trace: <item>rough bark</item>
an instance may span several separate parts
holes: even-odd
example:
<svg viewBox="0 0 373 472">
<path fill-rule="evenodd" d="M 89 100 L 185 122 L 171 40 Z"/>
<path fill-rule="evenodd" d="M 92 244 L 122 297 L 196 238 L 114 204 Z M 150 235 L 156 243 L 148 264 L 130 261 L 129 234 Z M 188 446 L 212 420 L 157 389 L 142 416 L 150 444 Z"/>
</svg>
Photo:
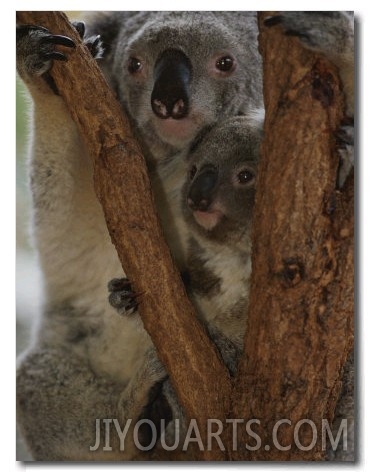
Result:
<svg viewBox="0 0 373 472">
<path fill-rule="evenodd" d="M 231 451 L 231 458 L 242 460 L 317 460 L 321 459 L 321 419 L 331 420 L 340 388 L 341 370 L 353 343 L 354 272 L 353 261 L 353 176 L 349 177 L 342 191 L 336 190 L 338 163 L 335 134 L 340 125 L 343 114 L 343 98 L 336 72 L 330 64 L 305 50 L 297 39 L 283 35 L 280 26 L 269 28 L 261 25 L 265 14 L 260 14 L 260 48 L 264 63 L 265 137 L 262 145 L 254 220 L 253 251 L 250 308 L 244 355 L 241 361 L 232 400 L 232 418 L 259 419 L 260 424 L 252 424 L 252 429 L 261 437 L 261 447 L 250 452 L 244 445 L 258 446 L 257 438 L 250 440 L 248 434 L 241 427 L 237 452 Z M 300 450 L 294 440 L 294 430 L 298 422 L 305 419 L 313 421 L 317 429 L 317 442 L 310 451 Z M 275 422 L 282 419 L 289 419 L 292 425 L 282 424 L 278 430 L 278 443 L 290 449 L 283 451 L 274 446 L 272 433 Z M 300 444 L 309 446 L 313 439 L 311 425 L 304 424 L 299 430 Z"/>
<path fill-rule="evenodd" d="M 197 419 L 201 435 L 205 438 L 207 418 L 224 418 L 230 391 L 229 374 L 220 359 L 214 346 L 196 319 L 194 309 L 187 297 L 177 269 L 174 265 L 160 227 L 155 208 L 145 163 L 139 146 L 133 136 L 128 121 L 123 115 L 119 105 L 104 79 L 98 67 L 62 12 L 17 12 L 17 23 L 45 26 L 54 34 L 65 34 L 76 42 L 76 49 L 67 52 L 69 59 L 66 64 L 54 63 L 51 74 L 76 123 L 87 148 L 94 162 L 94 185 L 99 200 L 103 208 L 108 228 L 124 269 L 136 292 L 141 294 L 140 312 L 145 328 L 149 333 L 170 375 L 179 398 L 189 417 Z M 223 457 L 218 453 L 205 451 L 204 459 Z"/>
</svg>

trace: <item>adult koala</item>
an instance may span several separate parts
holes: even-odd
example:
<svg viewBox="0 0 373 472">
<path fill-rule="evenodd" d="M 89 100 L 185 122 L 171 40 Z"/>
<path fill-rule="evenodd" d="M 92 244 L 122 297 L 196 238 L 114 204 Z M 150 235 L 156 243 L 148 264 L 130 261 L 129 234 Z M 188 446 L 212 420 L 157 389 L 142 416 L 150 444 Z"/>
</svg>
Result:
<svg viewBox="0 0 373 472">
<path fill-rule="evenodd" d="M 201 129 L 229 116 L 247 113 L 254 106 L 262 104 L 260 59 L 257 49 L 256 12 L 155 12 L 123 13 L 102 13 L 93 15 L 91 30 L 101 34 L 105 50 L 103 69 L 124 108 L 133 119 L 141 141 L 151 159 L 163 159 L 186 147 Z"/>
<path fill-rule="evenodd" d="M 68 38 L 57 36 L 38 26 L 17 27 L 17 71 L 29 90 L 33 103 L 30 172 L 33 203 L 33 233 L 44 278 L 43 311 L 37 335 L 29 349 L 20 359 L 17 375 L 17 405 L 18 423 L 34 458 L 38 460 L 126 460 L 136 458 L 138 451 L 133 443 L 130 428 L 125 441 L 112 422 L 110 447 L 92 448 L 100 431 L 102 439 L 110 428 L 95 419 L 116 419 L 123 430 L 127 419 L 132 419 L 132 427 L 149 401 L 149 390 L 166 375 L 156 358 L 152 344 L 138 317 L 119 317 L 107 301 L 106 281 L 124 275 L 115 250 L 111 243 L 101 209 L 93 192 L 92 166 L 76 127 L 48 72 L 54 60 L 65 59 L 63 48 L 73 45 Z M 104 72 L 133 123 L 144 150 L 155 187 L 155 197 L 167 226 L 169 240 L 177 240 L 168 221 L 179 217 L 167 211 L 167 196 L 178 192 L 185 178 L 183 155 L 198 133 L 229 116 L 249 113 L 251 108 L 261 104 L 261 68 L 257 45 L 256 13 L 162 12 L 126 13 L 113 12 L 92 14 L 88 17 L 88 35 L 84 35 L 84 24 L 75 25 L 94 55 L 102 56 L 100 42 L 91 34 L 101 33 L 105 51 L 101 63 Z M 182 251 L 174 247 L 175 258 L 182 264 Z"/>
</svg>

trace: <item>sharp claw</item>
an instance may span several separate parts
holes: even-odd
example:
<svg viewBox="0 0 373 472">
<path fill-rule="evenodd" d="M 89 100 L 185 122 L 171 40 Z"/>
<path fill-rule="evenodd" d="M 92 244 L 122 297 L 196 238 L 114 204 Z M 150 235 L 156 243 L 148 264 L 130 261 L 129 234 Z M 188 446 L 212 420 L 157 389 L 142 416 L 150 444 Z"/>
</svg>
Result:
<svg viewBox="0 0 373 472">
<path fill-rule="evenodd" d="M 132 301 L 126 305 L 126 310 L 131 310 L 129 309 L 137 308 L 138 304 L 136 301 Z"/>
<path fill-rule="evenodd" d="M 128 279 L 124 278 L 120 279 L 112 279 L 108 284 L 108 288 L 110 293 L 109 298 L 109 303 L 117 310 L 119 314 L 128 316 L 136 312 L 140 302 L 137 300 L 144 292 L 136 293 L 131 290 L 131 285 Z"/>
<path fill-rule="evenodd" d="M 134 300 L 132 300 L 127 303 L 123 303 L 116 305 L 111 305 L 117 310 L 120 315 L 124 316 L 128 316 L 133 314 L 136 313 L 139 304 Z"/>
<path fill-rule="evenodd" d="M 121 295 L 121 299 L 122 301 L 129 300 L 129 304 L 134 303 L 137 305 L 138 304 L 137 300 L 143 293 L 126 292 L 122 294 Z"/>
<path fill-rule="evenodd" d="M 46 53 L 44 54 L 44 58 L 47 60 L 51 59 L 56 60 L 62 61 L 66 62 L 68 60 L 66 56 L 64 54 L 57 52 L 52 52 L 50 53 Z"/>
<path fill-rule="evenodd" d="M 123 317 L 127 317 L 128 318 L 133 316 L 136 315 L 137 311 L 137 306 L 135 307 L 127 308 L 123 311 L 118 313 L 120 314 L 119 315 Z"/>
<path fill-rule="evenodd" d="M 111 292 L 121 291 L 131 287 L 131 285 L 128 279 L 123 278 L 121 279 L 112 279 L 108 284 L 108 290 Z"/>
<path fill-rule="evenodd" d="M 79 21 L 72 23 L 74 27 L 77 31 L 81 39 L 84 37 L 85 29 L 85 24 L 86 23 Z"/>
<path fill-rule="evenodd" d="M 49 35 L 41 39 L 41 42 L 59 45 L 67 47 L 75 48 L 76 46 L 73 40 L 66 36 L 58 35 Z"/>
<path fill-rule="evenodd" d="M 92 42 L 92 47 L 96 47 L 99 43 L 101 39 L 100 35 L 98 35 L 95 39 L 93 43 Z"/>
</svg>

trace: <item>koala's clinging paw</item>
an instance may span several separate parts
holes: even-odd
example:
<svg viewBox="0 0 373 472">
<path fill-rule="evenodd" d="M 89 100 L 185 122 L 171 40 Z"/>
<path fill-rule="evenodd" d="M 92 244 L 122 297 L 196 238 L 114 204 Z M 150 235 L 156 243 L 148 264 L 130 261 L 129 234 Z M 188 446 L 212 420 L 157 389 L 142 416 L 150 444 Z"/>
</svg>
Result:
<svg viewBox="0 0 373 472">
<path fill-rule="evenodd" d="M 108 284 L 109 296 L 109 303 L 117 310 L 120 315 L 132 315 L 137 311 L 138 305 L 137 299 L 138 295 L 133 292 L 129 280 L 126 278 L 122 278 L 120 279 L 116 278 L 111 280 Z"/>
<path fill-rule="evenodd" d="M 71 24 L 77 31 L 80 37 L 90 52 L 91 56 L 95 59 L 98 59 L 103 57 L 104 50 L 102 42 L 100 35 L 96 35 L 85 37 L 86 29 L 85 23 L 80 21 L 73 21 Z"/>
<path fill-rule="evenodd" d="M 51 34 L 46 28 L 37 26 L 27 25 L 17 26 L 16 34 L 17 48 L 17 56 L 23 58 L 23 69 L 30 75 L 35 75 L 39 76 L 44 74 L 50 70 L 53 60 L 67 61 L 67 57 L 64 53 L 56 51 L 54 47 L 58 45 L 70 48 L 75 47 L 75 43 L 69 38 L 65 36 Z"/>
<path fill-rule="evenodd" d="M 58 90 L 49 72 L 53 64 L 53 60 L 63 61 L 67 61 L 68 57 L 64 51 L 57 51 L 55 46 L 61 46 L 67 48 L 74 48 L 75 44 L 73 40 L 66 36 L 51 34 L 49 30 L 43 27 L 31 25 L 19 25 L 16 30 L 17 48 L 17 68 L 20 76 L 26 80 L 32 81 L 35 77 L 42 77 L 54 93 L 58 95 Z M 74 22 L 72 23 L 95 60 L 103 56 L 103 48 L 101 39 L 99 35 L 93 35 L 85 38 L 85 25 L 81 22 Z"/>
</svg>

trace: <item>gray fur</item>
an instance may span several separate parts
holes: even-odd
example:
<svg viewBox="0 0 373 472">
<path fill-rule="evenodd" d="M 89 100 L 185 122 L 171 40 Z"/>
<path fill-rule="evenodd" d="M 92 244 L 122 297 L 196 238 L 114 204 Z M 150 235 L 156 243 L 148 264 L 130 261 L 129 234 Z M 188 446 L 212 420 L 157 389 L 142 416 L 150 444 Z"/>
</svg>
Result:
<svg viewBox="0 0 373 472">
<path fill-rule="evenodd" d="M 122 104 L 134 121 L 144 148 L 148 150 L 149 156 L 154 159 L 164 159 L 187 147 L 201 129 L 229 116 L 249 113 L 251 109 L 262 105 L 261 79 L 260 74 L 250 74 L 251 70 L 260 70 L 261 62 L 257 49 L 256 12 L 141 12 L 137 13 L 115 12 L 115 21 L 118 33 L 115 39 L 111 38 L 109 51 L 102 67 L 117 93 Z M 168 120 L 158 120 L 149 106 L 154 80 L 152 73 L 156 61 L 162 51 L 170 47 L 182 50 L 191 61 L 193 78 L 190 88 L 191 102 L 189 116 L 170 131 Z M 226 76 L 219 75 L 214 72 L 214 60 L 224 53 L 234 56 L 237 66 L 233 74 Z M 144 73 L 138 81 L 129 74 L 127 67 L 129 58 L 134 56 L 141 58 L 144 64 Z M 90 20 L 92 32 L 101 31 L 101 24 L 107 22 L 114 14 L 97 14 Z M 103 39 L 105 48 L 105 33 Z"/>
<path fill-rule="evenodd" d="M 187 268 L 189 272 L 191 295 L 204 322 L 211 323 L 229 338 L 242 340 L 244 333 L 251 262 L 250 258 L 251 248 L 250 238 L 252 213 L 255 193 L 255 180 L 261 136 L 261 122 L 252 117 L 237 117 L 228 120 L 212 129 L 188 158 L 189 170 L 188 177 L 182 189 L 182 205 L 184 218 L 187 223 L 189 235 L 189 248 L 187 258 Z M 197 213 L 188 203 L 188 195 L 199 176 L 208 165 L 217 169 L 218 176 L 215 186 L 211 191 L 212 201 L 207 211 L 199 212 L 199 219 Z M 237 173 L 249 169 L 253 175 L 253 180 L 243 185 L 237 181 Z M 241 299 L 247 300 L 241 314 L 242 319 L 238 321 L 233 309 Z M 210 222 L 207 218 L 215 211 L 221 212 L 220 216 Z M 192 179 L 190 175 L 191 168 L 196 172 Z"/>
</svg>

